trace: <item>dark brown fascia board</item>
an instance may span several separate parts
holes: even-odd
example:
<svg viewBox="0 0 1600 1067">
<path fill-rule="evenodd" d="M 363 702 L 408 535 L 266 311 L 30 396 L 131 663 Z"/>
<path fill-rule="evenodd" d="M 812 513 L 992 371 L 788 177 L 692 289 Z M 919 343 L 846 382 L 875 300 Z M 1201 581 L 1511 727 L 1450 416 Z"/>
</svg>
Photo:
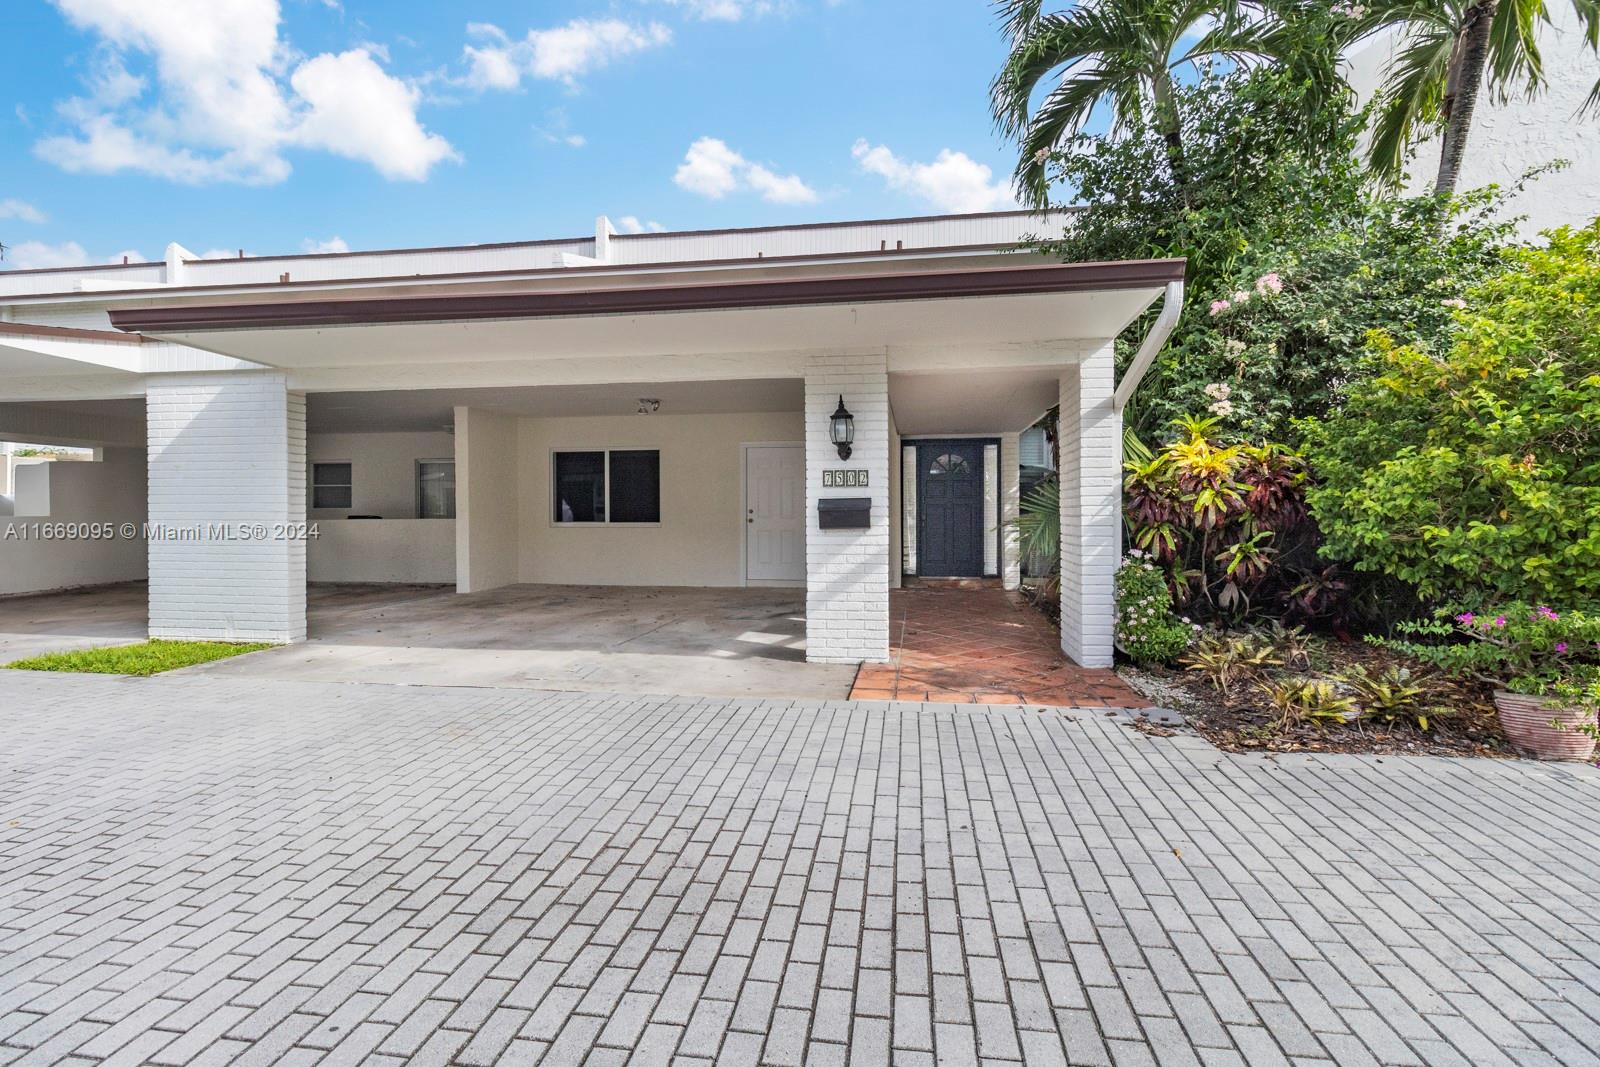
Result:
<svg viewBox="0 0 1600 1067">
<path fill-rule="evenodd" d="M 126 344 L 141 344 L 146 338 L 123 332 L 75 328 L 43 326 L 24 323 L 0 322 L 0 336 L 6 335 L 85 340 Z"/>
<path fill-rule="evenodd" d="M 681 285 L 468 296 L 435 296 L 118 309 L 108 313 L 117 329 L 160 333 L 259 328 L 305 327 L 613 315 L 1042 294 L 1157 287 L 1184 278 L 1184 260 L 1168 259 L 996 268 Z"/>
<path fill-rule="evenodd" d="M 1027 247 L 1013 243 L 987 245 L 963 245 L 897 249 L 873 249 L 852 251 L 719 259 L 630 263 L 599 263 L 579 266 L 537 267 L 404 275 L 393 274 L 292 281 L 265 281 L 205 284 L 124 290 L 73 291 L 0 297 L 11 303 L 48 303 L 58 297 L 117 299 L 190 292 L 198 294 L 236 290 L 278 291 L 285 288 L 336 288 L 349 285 L 406 284 L 477 281 L 511 280 L 589 274 L 649 274 L 723 267 L 734 269 L 750 266 L 781 266 L 799 263 L 903 258 L 907 259 L 963 253 L 975 256 L 1027 252 Z"/>
</svg>

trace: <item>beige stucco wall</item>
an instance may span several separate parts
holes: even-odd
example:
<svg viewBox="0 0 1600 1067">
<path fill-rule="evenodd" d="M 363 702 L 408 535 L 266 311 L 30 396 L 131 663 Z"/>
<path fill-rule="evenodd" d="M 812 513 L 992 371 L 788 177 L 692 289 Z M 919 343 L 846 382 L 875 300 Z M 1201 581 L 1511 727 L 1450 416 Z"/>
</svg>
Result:
<svg viewBox="0 0 1600 1067">
<path fill-rule="evenodd" d="M 742 443 L 802 442 L 802 415 L 798 412 L 678 416 L 666 415 L 575 418 L 519 418 L 516 442 L 519 551 L 518 576 L 522 582 L 613 585 L 730 586 L 742 585 L 742 550 L 744 537 Z M 655 448 L 661 452 L 661 523 L 657 526 L 559 526 L 552 522 L 551 453 L 557 450 Z"/>
<path fill-rule="evenodd" d="M 308 463 L 347 462 L 352 464 L 353 496 L 351 509 L 316 509 L 308 507 L 308 517 L 316 519 L 337 519 L 351 513 L 379 515 L 386 519 L 415 519 L 417 515 L 416 484 L 416 461 L 422 460 L 452 459 L 455 449 L 453 436 L 444 432 L 422 433 L 312 433 L 307 435 Z M 308 466 L 308 494 L 311 471 Z"/>
<path fill-rule="evenodd" d="M 456 549 L 458 593 L 478 592 L 517 582 L 518 499 L 517 450 L 518 418 L 462 407 L 455 408 L 457 499 Z"/>
</svg>

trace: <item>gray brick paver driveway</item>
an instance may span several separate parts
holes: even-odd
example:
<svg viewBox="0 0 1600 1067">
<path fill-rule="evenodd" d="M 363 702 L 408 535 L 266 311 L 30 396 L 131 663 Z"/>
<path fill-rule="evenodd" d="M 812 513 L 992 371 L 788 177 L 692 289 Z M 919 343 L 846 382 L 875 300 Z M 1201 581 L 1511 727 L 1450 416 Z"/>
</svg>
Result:
<svg viewBox="0 0 1600 1067">
<path fill-rule="evenodd" d="M 679 699 L 173 677 L 139 680 L 0 673 L 0 1063 L 921 1064 L 1600 1064 L 1600 873 L 1594 850 L 1600 776 L 1586 768 L 1481 761 L 1225 756 L 1194 738 L 1148 738 L 1096 713 Z"/>
</svg>

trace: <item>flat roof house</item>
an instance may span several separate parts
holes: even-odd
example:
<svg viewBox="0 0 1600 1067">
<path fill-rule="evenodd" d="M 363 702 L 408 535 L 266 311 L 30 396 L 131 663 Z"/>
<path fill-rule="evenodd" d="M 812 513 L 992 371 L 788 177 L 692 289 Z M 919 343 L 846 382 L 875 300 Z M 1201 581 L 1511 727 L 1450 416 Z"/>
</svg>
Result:
<svg viewBox="0 0 1600 1067">
<path fill-rule="evenodd" d="M 1018 509 L 1019 435 L 1055 404 L 1061 404 L 1062 650 L 1084 667 L 1112 661 L 1113 574 L 1119 554 L 1120 412 L 1181 304 L 1181 260 L 1059 264 L 1017 247 L 1059 221 L 1017 212 L 716 231 L 618 234 L 603 217 L 591 236 L 547 242 L 204 260 L 173 244 L 161 262 L 0 273 L 0 439 L 98 446 L 103 463 L 43 464 L 5 505 L 17 515 L 150 524 L 144 544 L 113 536 L 0 544 L 0 593 L 148 577 L 151 636 L 296 641 L 306 637 L 306 582 L 451 582 L 464 594 L 516 583 L 709 587 L 804 586 L 806 658 L 837 663 L 883 660 L 889 653 L 889 590 L 907 576 L 1021 578 L 1008 520 Z M 1163 313 L 1119 387 L 1112 338 L 1163 298 Z"/>
</svg>

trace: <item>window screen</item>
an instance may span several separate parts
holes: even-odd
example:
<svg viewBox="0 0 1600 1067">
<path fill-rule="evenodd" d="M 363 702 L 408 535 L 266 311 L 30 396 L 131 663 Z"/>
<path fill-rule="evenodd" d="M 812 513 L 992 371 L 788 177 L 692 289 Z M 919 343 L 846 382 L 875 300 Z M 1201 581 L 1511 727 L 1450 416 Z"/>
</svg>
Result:
<svg viewBox="0 0 1600 1067">
<path fill-rule="evenodd" d="M 553 519 L 559 523 L 590 523 L 606 521 L 605 499 L 605 452 L 555 452 L 553 473 L 555 492 Z"/>
<path fill-rule="evenodd" d="M 349 509 L 353 507 L 352 464 L 346 463 L 317 463 L 312 465 L 312 507 L 320 509 Z"/>
<path fill-rule="evenodd" d="M 616 450 L 610 451 L 558 452 L 553 455 L 554 504 L 553 518 L 556 523 L 658 523 L 660 519 L 660 455 L 658 450 Z"/>
<path fill-rule="evenodd" d="M 610 493 L 611 521 L 621 523 L 656 523 L 660 521 L 660 486 L 659 451 L 614 451 L 610 453 Z"/>
<path fill-rule="evenodd" d="M 443 518 L 452 519 L 456 517 L 455 485 L 455 465 L 453 461 L 419 461 L 417 465 L 418 491 L 418 510 L 420 518 Z"/>
</svg>

